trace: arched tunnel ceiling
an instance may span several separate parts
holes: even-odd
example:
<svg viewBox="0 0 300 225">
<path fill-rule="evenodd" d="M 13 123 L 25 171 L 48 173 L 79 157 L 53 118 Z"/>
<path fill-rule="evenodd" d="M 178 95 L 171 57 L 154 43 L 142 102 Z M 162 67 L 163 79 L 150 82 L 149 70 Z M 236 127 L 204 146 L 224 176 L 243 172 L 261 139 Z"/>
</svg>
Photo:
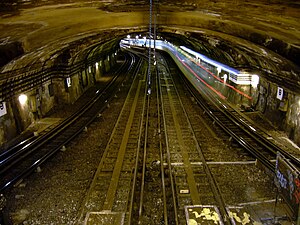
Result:
<svg viewBox="0 0 300 225">
<path fill-rule="evenodd" d="M 217 60 L 232 66 L 264 73 L 265 76 L 277 77 L 279 82 L 283 79 L 293 83 L 300 88 L 300 4 L 295 1 L 281 0 L 255 0 L 251 1 L 239 0 L 214 0 L 161 1 L 155 0 L 153 10 L 156 17 L 157 33 L 165 38 L 178 44 L 189 46 Z M 71 1 L 57 0 L 48 2 L 36 0 L 27 2 L 26 7 L 20 3 L 14 5 L 15 12 L 7 11 L 1 12 L 0 27 L 0 46 L 3 50 L 10 43 L 21 43 L 23 52 L 9 63 L 2 67 L 2 71 L 18 68 L 34 64 L 45 66 L 50 65 L 63 54 L 71 58 L 69 62 L 79 55 L 87 52 L 90 47 L 114 38 L 124 37 L 129 33 L 137 33 L 146 32 L 149 21 L 149 1 Z"/>
</svg>

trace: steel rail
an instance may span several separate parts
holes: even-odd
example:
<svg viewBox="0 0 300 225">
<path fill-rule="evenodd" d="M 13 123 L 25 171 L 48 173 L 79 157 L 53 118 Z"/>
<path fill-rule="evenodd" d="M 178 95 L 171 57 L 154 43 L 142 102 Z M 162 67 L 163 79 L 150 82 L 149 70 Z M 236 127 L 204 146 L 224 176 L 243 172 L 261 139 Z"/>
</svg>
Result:
<svg viewBox="0 0 300 225">
<path fill-rule="evenodd" d="M 143 155 L 142 164 L 142 177 L 140 193 L 140 197 L 138 215 L 139 215 L 138 224 L 141 224 L 141 218 L 143 214 L 143 203 L 144 199 L 145 179 L 146 171 L 147 151 L 148 135 L 149 117 L 150 101 L 150 97 L 151 96 L 147 95 L 147 88 L 145 88 L 145 94 L 144 92 L 145 97 L 143 103 L 143 115 L 147 118 L 145 118 L 144 137 L 144 141 L 143 146 L 144 144 L 142 155 Z"/>
<path fill-rule="evenodd" d="M 203 90 L 200 91 L 205 92 L 205 94 L 209 102 L 214 105 L 217 109 L 237 126 L 242 128 L 243 126 L 243 131 L 248 134 L 247 135 L 256 140 L 256 142 L 260 144 L 260 146 L 270 152 L 273 156 L 275 158 L 277 154 L 277 152 L 279 152 L 287 158 L 296 166 L 300 169 L 300 160 L 291 154 L 286 151 L 285 151 L 266 138 L 265 136 L 269 136 L 263 131 L 259 128 L 253 124 L 249 125 L 249 121 L 245 122 L 245 117 L 241 115 L 229 104 L 224 100 L 222 99 L 215 100 L 215 96 L 212 96 L 211 92 Z M 245 145 L 244 140 L 240 138 L 241 145 Z M 256 150 L 256 154 L 260 154 L 260 152 Z M 270 164 L 267 166 L 271 169 Z M 234 137 L 234 135 L 230 136 Z M 197 97 L 194 98 L 197 99 Z M 254 130 L 255 127 L 255 132 Z"/>
<path fill-rule="evenodd" d="M 243 147 L 252 154 L 265 166 L 269 169 L 273 171 L 274 171 L 274 164 L 267 159 L 262 153 L 258 151 L 246 141 L 241 138 L 237 133 L 224 124 L 224 121 L 222 121 L 218 118 L 210 107 L 203 101 L 203 97 L 199 96 L 201 94 L 185 79 L 183 79 L 186 85 L 190 92 L 196 100 L 197 102 L 213 121 L 219 125 L 227 134 L 235 140 Z M 245 132 L 245 128 L 241 127 L 234 119 L 233 122 L 230 118 L 230 121 L 238 127 L 244 132 Z M 213 104 L 215 104 L 214 101 Z"/>
<path fill-rule="evenodd" d="M 158 123 L 157 127 L 159 136 L 159 149 L 160 161 L 161 179 L 162 185 L 164 212 L 164 225 L 168 225 L 168 221 L 167 202 L 166 194 L 165 177 L 164 163 L 163 152 L 163 146 L 162 141 L 163 143 L 161 131 L 163 125 L 161 120 L 162 120 L 161 116 L 162 116 L 161 108 L 162 106 L 160 92 L 161 94 L 160 85 L 160 79 L 158 67 L 158 64 L 156 64 L 156 82 L 157 108 L 157 117 Z"/>
<path fill-rule="evenodd" d="M 155 69 L 156 76 L 155 77 L 156 93 L 157 111 L 158 113 L 157 117 L 158 123 L 157 127 L 159 136 L 159 148 L 160 166 L 161 174 L 162 190 L 163 206 L 163 210 L 164 224 L 167 225 L 168 223 L 168 213 L 166 196 L 166 192 L 164 172 L 163 146 L 162 142 L 161 131 L 162 127 L 161 116 L 161 111 L 160 94 L 159 96 L 160 91 L 159 86 L 160 88 L 159 74 L 158 70 L 157 63 Z M 147 142 L 147 131 L 149 115 L 150 103 L 149 96 L 146 92 L 147 97 L 147 101 L 146 126 L 144 133 L 145 133 L 144 144 L 143 163 L 142 168 L 143 166 L 142 176 L 143 176 L 141 184 L 141 188 L 139 208 L 139 218 L 142 216 L 143 200 L 144 178 L 145 174 L 146 154 L 147 148 L 146 150 Z M 134 195 L 134 192 L 136 188 L 137 173 L 137 169 L 135 170 L 133 181 L 131 201 L 129 209 L 128 224 L 131 224 L 132 220 L 132 211 Z M 130 50 L 126 50 L 137 55 L 147 61 L 148 57 L 141 53 L 137 51 Z M 139 140 L 138 139 L 139 146 L 138 144 L 138 149 L 140 148 L 142 129 L 142 125 L 144 122 L 144 116 L 141 122 Z M 136 163 L 135 167 L 138 168 L 139 151 L 137 151 L 136 159 Z M 137 223 L 141 223 L 140 219 Z M 150 78 L 154 79 L 153 77 Z"/>
<path fill-rule="evenodd" d="M 96 106 L 94 110 L 103 110 L 105 106 L 109 99 L 113 97 L 113 95 L 109 96 L 106 92 L 110 89 L 112 93 L 117 90 L 111 90 L 114 86 L 116 82 L 121 83 L 125 76 L 120 80 L 119 77 L 122 71 L 120 70 L 118 75 L 110 82 L 103 92 L 97 94 L 86 106 L 81 108 L 77 113 L 75 113 L 64 121 L 54 129 L 34 142 L 34 145 L 28 150 L 21 153 L 23 154 L 13 156 L 12 159 L 6 161 L 5 166 L 2 167 L 1 176 L 7 175 L 6 170 L 14 165 L 21 160 L 23 164 L 24 159 L 35 152 L 37 153 L 42 152 L 41 149 L 45 148 L 46 153 L 41 156 L 28 166 L 20 172 L 7 180 L 1 182 L 0 187 L 1 192 L 32 172 L 32 171 L 49 158 L 63 146 L 71 140 L 96 118 L 98 114 L 97 111 L 88 117 L 84 117 L 89 111 L 93 110 L 93 105 L 102 99 L 102 102 L 98 108 Z M 133 61 L 129 66 L 127 61 L 129 68 L 128 72 L 135 66 Z M 76 121 L 78 124 L 76 128 Z M 12 165 L 8 164 L 9 161 Z M 73 125 L 73 128 L 70 126 Z"/>
<path fill-rule="evenodd" d="M 171 158 L 170 152 L 170 148 L 168 142 L 167 126 L 166 117 L 164 110 L 162 110 L 161 114 L 163 123 L 162 124 L 165 136 L 165 142 L 166 146 L 165 147 L 166 149 L 167 163 L 169 174 L 171 188 L 172 194 L 172 200 L 174 215 L 175 225 L 179 225 L 179 218 L 177 208 L 177 201 L 175 187 L 175 183 L 172 171 Z M 160 73 L 158 78 L 159 82 L 159 93 L 161 105 L 161 108 L 164 109 L 164 104 L 163 97 L 160 79 L 161 81 Z"/>
<path fill-rule="evenodd" d="M 0 174 L 4 172 L 16 163 L 23 158 L 23 153 L 32 153 L 27 149 L 31 148 L 33 152 L 37 149 L 35 148 L 40 148 L 43 144 L 56 135 L 58 131 L 62 131 L 72 124 L 73 123 L 85 113 L 88 109 L 92 107 L 92 103 L 93 103 L 103 96 L 104 94 L 116 80 L 118 76 L 115 76 L 113 80 L 108 84 L 102 92 L 100 92 L 94 96 L 91 100 L 84 105 L 76 112 L 69 117 L 67 118 L 51 131 L 42 136 L 41 136 L 37 139 L 25 145 L 24 147 L 17 151 L 8 150 L 6 154 L 4 159 L 0 158 L 1 159 L 0 164 L 0 169 L 1 167 Z M 119 74 L 126 65 L 126 63 L 125 62 L 115 74 Z M 10 153 L 9 155 L 7 154 Z"/>
<path fill-rule="evenodd" d="M 209 167 L 208 166 L 205 158 L 200 145 L 199 142 L 195 136 L 195 132 L 192 125 L 191 124 L 190 119 L 181 100 L 180 96 L 178 100 L 183 110 L 185 116 L 188 122 L 188 125 L 191 130 L 192 135 L 194 140 L 196 144 L 196 148 L 199 155 L 206 174 L 209 180 L 210 185 L 212 189 L 213 193 L 223 218 L 222 218 L 225 224 L 232 224 L 229 219 L 229 215 L 226 209 L 226 205 L 216 181 Z M 178 91 L 176 85 L 174 85 L 174 89 L 179 97 Z M 168 63 L 167 69 L 172 76 L 172 74 L 169 69 L 169 65 Z"/>
<path fill-rule="evenodd" d="M 259 143 L 266 148 L 276 156 L 278 151 L 279 152 L 292 163 L 299 168 L 300 168 L 300 160 L 291 154 L 289 152 L 285 151 L 275 144 L 263 136 L 264 134 L 266 135 L 264 131 L 261 130 L 254 125 L 252 123 L 249 127 L 248 121 L 246 122 L 244 117 L 240 116 L 231 106 L 227 105 L 228 108 L 232 108 L 229 110 L 225 110 L 224 113 L 229 114 L 228 117 L 229 118 L 235 119 L 236 122 L 241 125 L 246 129 L 248 134 L 252 137 L 258 140 Z M 256 131 L 254 133 L 251 127 L 253 126 L 254 127 Z M 234 117 L 231 116 L 233 113 Z"/>
<path fill-rule="evenodd" d="M 93 193 L 101 186 L 105 185 L 101 183 L 104 181 L 98 177 L 103 173 L 108 173 L 112 176 L 107 181 L 107 189 L 105 193 L 104 201 L 100 205 L 96 205 L 94 211 L 98 211 L 102 210 L 111 211 L 114 206 L 117 187 L 121 177 L 121 169 L 124 162 L 124 158 L 126 151 L 125 147 L 128 145 L 124 143 L 127 142 L 127 144 L 130 137 L 129 132 L 130 134 L 129 124 L 127 120 L 129 117 L 133 106 L 134 100 L 132 97 L 135 88 L 139 88 L 135 86 L 135 85 L 140 69 L 142 65 L 142 60 L 138 60 L 137 64 L 132 72 L 133 76 L 130 77 L 131 81 L 129 85 L 128 93 L 124 102 L 121 110 L 118 114 L 118 117 L 104 151 L 96 171 L 91 182 L 89 186 L 86 194 L 78 211 L 77 222 L 81 224 L 81 223 L 84 218 L 86 219 L 87 211 L 92 210 L 86 207 L 90 201 L 94 201 Z M 106 163 L 107 161 L 111 162 L 109 158 L 112 153 L 114 160 L 114 164 L 112 168 L 108 169 Z M 120 129 L 122 130 L 122 133 L 119 133 Z M 101 198 L 101 194 L 97 195 Z M 125 116 L 126 120 L 123 120 Z"/>
<path fill-rule="evenodd" d="M 133 208 L 135 197 L 136 187 L 138 176 L 139 159 L 140 155 L 140 151 L 142 144 L 142 131 L 143 127 L 144 119 L 145 103 L 145 98 L 143 102 L 142 114 L 139 128 L 139 132 L 137 144 L 137 148 L 135 160 L 135 164 L 133 176 L 131 193 L 130 200 L 128 218 L 128 225 L 130 225 L 132 224 L 133 216 Z"/>
<path fill-rule="evenodd" d="M 31 134 L 27 139 L 23 140 L 16 144 L 2 151 L 0 155 L 0 165 L 1 165 L 3 160 L 4 160 L 8 157 L 9 157 L 15 152 L 16 152 L 21 149 L 31 144 L 37 137 L 32 133 Z"/>
<path fill-rule="evenodd" d="M 299 160 L 292 156 L 288 153 L 278 147 L 274 148 L 275 144 L 270 144 L 270 141 L 266 140 L 254 132 L 250 130 L 249 126 L 245 123 L 241 123 L 240 118 L 236 118 L 229 110 L 225 109 L 223 105 L 227 103 L 221 102 L 217 103 L 215 97 L 208 91 L 201 89 L 202 94 L 189 82 L 185 76 L 181 74 L 183 80 L 190 92 L 202 108 L 209 116 L 216 123 L 229 135 L 248 151 L 256 157 L 265 167 L 274 172 L 275 164 L 271 162 L 265 155 L 253 146 L 249 141 L 242 138 L 240 136 L 236 131 L 234 131 L 226 125 L 224 123 L 221 119 L 216 116 L 216 113 L 221 113 L 227 118 L 227 122 L 229 121 L 237 128 L 245 134 L 247 134 L 251 139 L 260 144 L 262 149 L 267 150 L 275 159 L 277 151 L 283 152 L 284 155 L 288 157 L 291 161 L 295 163 L 299 166 L 300 164 L 298 164 Z M 230 107 L 226 105 L 227 109 Z"/>
</svg>

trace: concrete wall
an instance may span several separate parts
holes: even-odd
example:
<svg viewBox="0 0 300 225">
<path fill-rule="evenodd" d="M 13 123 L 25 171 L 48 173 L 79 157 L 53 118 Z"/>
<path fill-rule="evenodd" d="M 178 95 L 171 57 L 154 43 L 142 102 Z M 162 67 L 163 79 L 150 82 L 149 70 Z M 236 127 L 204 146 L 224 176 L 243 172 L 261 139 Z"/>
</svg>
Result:
<svg viewBox="0 0 300 225">
<path fill-rule="evenodd" d="M 104 68 L 104 63 L 102 59 L 98 61 L 95 65 L 95 77 L 96 81 L 100 81 L 101 77 L 103 76 Z"/>
<path fill-rule="evenodd" d="M 12 140 L 27 129 L 31 125 L 35 122 L 49 115 L 62 106 L 74 104 L 79 97 L 89 88 L 95 84 L 95 82 L 100 81 L 103 74 L 108 72 L 116 64 L 115 56 L 110 54 L 108 59 L 107 55 L 104 59 L 99 59 L 97 67 L 96 64 L 87 66 L 85 69 L 74 75 L 66 79 L 64 78 L 55 79 L 48 81 L 41 86 L 35 88 L 28 92 L 24 93 L 27 97 L 26 101 L 22 106 L 19 101 L 19 94 L 5 103 L 7 113 L 0 117 L 0 146 L 4 147 L 7 143 Z"/>
<path fill-rule="evenodd" d="M 262 113 L 266 119 L 270 121 L 276 128 L 285 132 L 291 140 L 295 142 L 300 147 L 300 96 L 286 89 L 282 88 L 283 94 L 281 100 L 277 98 L 278 92 L 278 85 L 270 82 L 264 78 L 260 76 L 260 82 L 257 87 L 253 87 L 250 85 L 238 85 L 235 87 L 252 97 L 251 101 L 232 90 L 229 91 L 226 95 L 228 101 L 237 105 L 244 105 L 251 106 Z M 172 57 L 175 61 L 177 65 L 186 76 L 191 82 L 195 82 L 195 80 L 191 78 L 190 73 L 182 64 L 178 62 L 177 58 L 167 50 Z M 222 92 L 222 87 L 216 87 L 216 89 Z"/>
<path fill-rule="evenodd" d="M 299 146 L 300 146 L 300 96 L 298 95 L 290 94 L 288 98 L 288 103 L 289 107 L 286 115 L 286 119 L 285 121 L 284 128 L 287 132 L 290 138 Z"/>
<path fill-rule="evenodd" d="M 17 95 L 5 103 L 6 107 L 6 114 L 0 117 L 0 145 L 11 140 L 19 134 L 23 132 L 33 123 L 38 120 L 42 118 L 54 107 L 55 103 L 54 92 L 52 89 L 52 84 L 50 80 L 41 86 L 30 91 L 23 93 L 27 99 L 21 105 L 19 98 L 20 95 Z"/>
<path fill-rule="evenodd" d="M 258 110 L 277 128 L 284 131 L 288 136 L 292 140 L 300 147 L 300 97 L 299 95 L 288 90 L 283 88 L 283 95 L 282 100 L 277 98 L 278 92 L 278 88 L 282 88 L 277 85 L 278 84 L 271 83 L 261 77 L 258 93 L 254 96 L 255 108 Z"/>
<path fill-rule="evenodd" d="M 1 128 L 0 135 L 0 144 L 2 144 L 13 139 L 16 136 L 24 131 L 35 119 L 35 115 L 31 108 L 32 108 L 32 100 L 31 96 L 33 96 L 35 92 L 35 90 L 30 92 L 24 93 L 27 99 L 22 105 L 19 100 L 19 95 L 14 97 L 8 101 L 6 102 L 6 106 L 7 114 L 3 115 L 0 119 L 0 124 Z"/>
<path fill-rule="evenodd" d="M 11 102 L 5 102 L 5 108 L 6 114 L 1 116 L 0 119 L 0 125 L 1 129 L 0 130 L 0 143 L 3 143 L 11 139 L 17 135 L 16 123 L 15 122 L 12 106 Z"/>
<path fill-rule="evenodd" d="M 110 64 L 111 56 L 107 56 L 104 61 L 104 64 L 105 72 L 108 72 L 110 69 L 111 65 Z"/>
</svg>

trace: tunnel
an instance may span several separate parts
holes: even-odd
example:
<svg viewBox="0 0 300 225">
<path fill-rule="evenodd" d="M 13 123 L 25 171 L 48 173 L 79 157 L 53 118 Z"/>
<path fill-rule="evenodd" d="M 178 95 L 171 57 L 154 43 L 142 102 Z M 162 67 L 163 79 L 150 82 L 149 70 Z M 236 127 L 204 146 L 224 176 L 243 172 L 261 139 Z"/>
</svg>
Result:
<svg viewBox="0 0 300 225">
<path fill-rule="evenodd" d="M 292 1 L 270 1 L 243 2 L 239 1 L 185 1 L 184 3 L 168 1 L 153 1 L 153 24 L 158 35 L 179 46 L 183 45 L 193 49 L 213 59 L 232 67 L 261 76 L 260 93 L 252 103 L 259 110 L 278 128 L 285 131 L 292 140 L 299 144 L 299 63 L 298 4 Z M 2 3 L 1 36 L 1 54 L 2 74 L 9 74 L 10 70 L 13 75 L 8 75 L 10 79 L 18 73 L 20 75 L 60 65 L 71 65 L 77 61 L 87 58 L 91 51 L 98 53 L 110 50 L 99 46 L 110 41 L 112 45 L 117 46 L 118 41 L 130 34 L 147 32 L 149 20 L 149 3 L 145 1 L 101 2 L 65 2 L 21 1 L 13 3 L 9 1 Z M 18 124 L 17 119 L 1 119 L 2 126 L 13 125 L 15 129 L 6 128 L 7 132 L 1 135 L 2 144 L 24 130 L 35 119 L 26 117 L 27 122 Z M 277 87 L 284 89 L 284 99 L 276 99 Z M 41 111 L 43 116 L 53 108 L 49 102 L 50 105 Z M 8 94 L 10 99 L 19 94 L 17 89 Z M 7 108 L 14 108 L 13 102 L 7 102 Z M 6 96 L 2 93 L 2 101 L 6 101 Z M 289 107 L 280 107 L 285 105 Z"/>
<path fill-rule="evenodd" d="M 54 0 L 50 1 L 36 0 L 3 0 L 0 4 L 0 89 L 0 154 L 11 145 L 20 142 L 20 138 L 32 135 L 32 127 L 43 119 L 50 117 L 57 110 L 74 105 L 78 99 L 98 82 L 103 80 L 103 74 L 109 73 L 118 63 L 121 53 L 120 42 L 129 37 L 138 39 L 144 37 L 154 40 L 171 43 L 179 48 L 188 48 L 224 65 L 237 70 L 246 76 L 259 77 L 257 86 L 234 84 L 249 94 L 251 101 L 245 102 L 237 101 L 235 96 L 231 96 L 232 102 L 243 112 L 257 112 L 273 127 L 279 130 L 296 146 L 300 146 L 300 27 L 300 2 L 288 0 L 255 0 L 251 1 L 235 0 L 188 0 L 184 1 L 162 0 L 123 0 L 118 1 Z M 226 72 L 217 72 L 222 80 Z"/>
</svg>

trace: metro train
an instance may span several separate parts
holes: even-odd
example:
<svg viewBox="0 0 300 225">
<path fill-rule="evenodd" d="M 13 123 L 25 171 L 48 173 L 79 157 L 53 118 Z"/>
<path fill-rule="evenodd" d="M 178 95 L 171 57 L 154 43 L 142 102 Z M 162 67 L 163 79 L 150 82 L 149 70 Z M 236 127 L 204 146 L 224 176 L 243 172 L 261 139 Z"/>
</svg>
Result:
<svg viewBox="0 0 300 225">
<path fill-rule="evenodd" d="M 223 64 L 211 59 L 206 56 L 187 48 L 183 46 L 180 46 L 180 50 L 181 49 L 200 62 L 201 60 L 208 64 L 209 65 L 216 68 L 217 72 L 220 73 L 223 71 L 223 73 L 226 72 L 224 76 L 234 83 L 236 84 L 247 85 L 253 85 L 257 86 L 258 80 L 256 79 L 259 79 L 257 75 L 251 74 L 235 69 Z"/>
<path fill-rule="evenodd" d="M 210 69 L 216 70 L 218 74 L 223 73 L 223 80 L 227 79 L 236 84 L 241 85 L 251 85 L 255 87 L 259 84 L 259 79 L 258 75 L 252 74 L 232 68 L 226 65 L 211 59 L 208 57 L 184 46 L 177 47 L 167 41 L 157 40 L 156 39 L 155 46 L 158 49 L 168 48 L 170 50 L 181 50 L 181 52 L 193 58 L 196 62 L 200 63 L 200 61 L 204 62 L 211 67 Z M 121 40 L 120 45 L 127 48 L 130 48 L 130 46 L 134 46 L 145 47 L 149 46 L 149 39 L 141 38 L 128 38 Z M 151 48 L 154 48 L 154 42 L 155 41 L 151 40 Z"/>
</svg>

